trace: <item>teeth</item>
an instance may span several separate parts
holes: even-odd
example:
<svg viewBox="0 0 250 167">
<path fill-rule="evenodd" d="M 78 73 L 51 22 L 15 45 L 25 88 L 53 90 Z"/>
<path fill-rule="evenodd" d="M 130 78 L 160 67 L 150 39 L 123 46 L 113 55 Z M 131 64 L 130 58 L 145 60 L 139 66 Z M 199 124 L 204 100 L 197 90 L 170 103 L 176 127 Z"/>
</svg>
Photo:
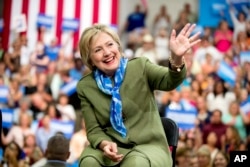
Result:
<svg viewBox="0 0 250 167">
<path fill-rule="evenodd" d="M 111 57 L 110 59 L 103 61 L 107 63 L 113 60 L 114 58 L 115 57 Z"/>
</svg>

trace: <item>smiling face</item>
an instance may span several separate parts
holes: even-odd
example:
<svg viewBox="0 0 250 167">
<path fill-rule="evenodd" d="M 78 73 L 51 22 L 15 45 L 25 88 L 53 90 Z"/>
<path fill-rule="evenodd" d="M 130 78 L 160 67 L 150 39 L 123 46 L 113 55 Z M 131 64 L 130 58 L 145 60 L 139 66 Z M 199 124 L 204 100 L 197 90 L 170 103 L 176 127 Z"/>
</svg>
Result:
<svg viewBox="0 0 250 167">
<path fill-rule="evenodd" d="M 220 152 L 216 154 L 214 161 L 214 166 L 217 167 L 227 167 L 228 163 L 228 161 L 224 155 Z"/>
<path fill-rule="evenodd" d="M 119 66 L 121 56 L 118 45 L 111 36 L 104 32 L 98 32 L 92 39 L 90 45 L 91 50 L 90 51 L 90 57 L 92 65 L 94 66 L 103 72 L 107 75 L 110 76 L 114 75 L 115 72 Z"/>
</svg>

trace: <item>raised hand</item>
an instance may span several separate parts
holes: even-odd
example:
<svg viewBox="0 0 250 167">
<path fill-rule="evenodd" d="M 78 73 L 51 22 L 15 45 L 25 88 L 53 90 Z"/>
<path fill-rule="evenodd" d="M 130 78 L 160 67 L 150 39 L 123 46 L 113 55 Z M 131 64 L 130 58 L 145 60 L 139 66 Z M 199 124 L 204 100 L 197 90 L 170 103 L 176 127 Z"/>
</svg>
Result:
<svg viewBox="0 0 250 167">
<path fill-rule="evenodd" d="M 194 24 L 190 25 L 192 24 L 189 23 L 184 26 L 184 27 L 176 37 L 176 31 L 174 30 L 172 31 L 170 39 L 170 49 L 176 56 L 180 56 L 180 57 L 193 46 L 202 40 L 199 39 L 199 37 L 200 31 L 195 34 L 191 36 L 190 35 L 194 29 L 196 25 Z"/>
</svg>

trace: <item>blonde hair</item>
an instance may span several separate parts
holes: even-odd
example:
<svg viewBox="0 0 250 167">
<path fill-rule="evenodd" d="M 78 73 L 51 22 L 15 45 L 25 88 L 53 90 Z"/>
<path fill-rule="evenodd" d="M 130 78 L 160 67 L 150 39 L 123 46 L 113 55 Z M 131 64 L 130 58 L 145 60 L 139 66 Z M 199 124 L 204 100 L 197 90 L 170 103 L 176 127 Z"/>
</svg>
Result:
<svg viewBox="0 0 250 167">
<path fill-rule="evenodd" d="M 111 36 L 112 38 L 117 44 L 120 52 L 122 52 L 121 43 L 120 39 L 117 33 L 114 31 L 109 27 L 103 24 L 94 24 L 94 25 L 90 27 L 85 29 L 81 36 L 79 44 L 80 53 L 83 63 L 91 70 L 93 70 L 94 67 L 93 66 L 90 58 L 91 52 L 91 47 L 90 49 L 91 42 L 94 36 L 101 32 L 103 32 Z"/>
</svg>

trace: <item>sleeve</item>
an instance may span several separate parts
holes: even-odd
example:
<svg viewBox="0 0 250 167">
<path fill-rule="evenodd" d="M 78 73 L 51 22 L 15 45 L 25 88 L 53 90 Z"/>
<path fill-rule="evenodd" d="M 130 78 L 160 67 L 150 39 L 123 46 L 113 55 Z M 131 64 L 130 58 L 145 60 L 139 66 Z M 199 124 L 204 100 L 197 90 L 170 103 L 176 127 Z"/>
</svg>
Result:
<svg viewBox="0 0 250 167">
<path fill-rule="evenodd" d="M 180 72 L 178 72 L 171 70 L 167 67 L 156 65 L 147 60 L 146 63 L 145 68 L 145 72 L 148 80 L 149 86 L 150 86 L 152 90 L 158 90 L 169 91 L 174 89 L 180 85 L 185 78 L 186 76 L 186 66 L 184 66 Z"/>
<path fill-rule="evenodd" d="M 229 11 L 230 15 L 230 16 L 232 20 L 234 26 L 235 26 L 239 23 L 238 22 L 237 18 L 234 12 L 234 9 L 232 8 L 231 7 Z"/>
<path fill-rule="evenodd" d="M 105 140 L 110 141 L 112 141 L 110 137 L 107 135 L 106 134 L 100 125 L 96 118 L 94 108 L 90 102 L 84 94 L 82 90 L 84 88 L 78 84 L 77 87 L 78 96 L 81 102 L 81 108 L 85 122 L 87 132 L 87 136 L 88 140 L 93 148 L 97 149 L 101 141 Z M 85 88 L 86 90 L 86 87 Z"/>
<path fill-rule="evenodd" d="M 15 125 L 14 127 L 10 129 L 10 130 L 5 138 L 5 143 L 7 144 L 11 142 L 13 139 L 14 141 L 14 135 L 16 130 Z"/>
</svg>

